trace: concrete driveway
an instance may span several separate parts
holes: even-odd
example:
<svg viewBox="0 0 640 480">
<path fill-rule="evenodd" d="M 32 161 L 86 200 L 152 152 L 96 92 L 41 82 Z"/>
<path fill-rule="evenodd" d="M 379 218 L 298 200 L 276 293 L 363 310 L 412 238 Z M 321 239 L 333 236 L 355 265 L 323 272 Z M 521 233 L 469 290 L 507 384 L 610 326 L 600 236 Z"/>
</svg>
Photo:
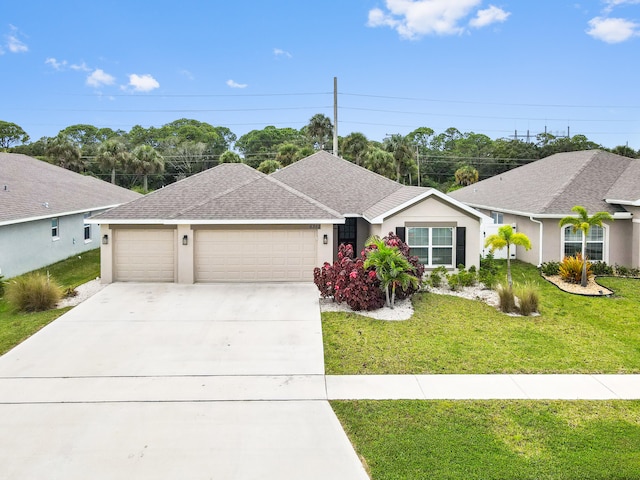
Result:
<svg viewBox="0 0 640 480">
<path fill-rule="evenodd" d="M 313 284 L 189 285 L 159 284 L 112 284 L 0 358 L 0 423 L 4 429 L 0 439 L 0 478 L 81 480 L 86 478 L 187 479 L 364 479 L 368 477 L 326 399 L 321 328 L 317 290 Z"/>
</svg>

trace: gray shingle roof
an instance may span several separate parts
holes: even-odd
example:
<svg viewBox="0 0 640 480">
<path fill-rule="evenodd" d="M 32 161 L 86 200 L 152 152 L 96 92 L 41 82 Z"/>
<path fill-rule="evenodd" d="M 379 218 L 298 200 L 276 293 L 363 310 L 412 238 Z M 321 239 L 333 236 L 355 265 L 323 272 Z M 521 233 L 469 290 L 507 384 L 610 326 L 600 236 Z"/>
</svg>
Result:
<svg viewBox="0 0 640 480">
<path fill-rule="evenodd" d="M 301 191 L 318 201 L 343 214 L 360 214 L 404 186 L 398 183 L 324 151 L 319 151 L 270 175 L 297 190 Z"/>
<path fill-rule="evenodd" d="M 425 193 L 430 190 L 429 188 L 412 186 L 404 186 L 385 197 L 368 208 L 363 213 L 364 217 L 368 219 L 373 219 L 389 211 L 394 209 L 416 197 Z"/>
<path fill-rule="evenodd" d="M 610 198 L 609 193 L 615 184 L 627 194 L 634 192 L 629 186 L 620 184 L 631 163 L 639 161 L 598 150 L 588 151 L 559 153 L 495 176 L 472 185 L 450 193 L 452 197 L 471 206 L 533 214 L 564 215 L 572 214 L 571 208 L 576 205 L 584 206 L 589 212 L 606 211 L 612 214 L 624 210 L 620 206 L 608 204 L 605 199 Z M 640 176 L 635 176 L 636 186 L 640 181 Z M 635 170 L 636 175 L 640 170 Z"/>
<path fill-rule="evenodd" d="M 71 212 L 97 210 L 121 204 L 142 197 L 138 193 L 116 186 L 93 177 L 82 175 L 28 156 L 19 154 L 0 153 L 0 222 L 7 223 L 22 221 L 30 218 L 51 217 Z"/>
<path fill-rule="evenodd" d="M 609 190 L 606 195 L 607 200 L 612 200 L 623 201 L 636 204 L 640 203 L 640 160 L 630 161 L 627 168 Z"/>
<path fill-rule="evenodd" d="M 267 176 L 244 164 L 229 163 L 220 165 L 166 187 L 126 205 L 113 209 L 93 218 L 116 223 L 118 220 L 171 221 L 191 220 L 212 221 L 223 221 L 244 220 L 249 221 L 272 220 L 339 220 L 344 217 L 338 213 L 273 178 Z"/>
</svg>

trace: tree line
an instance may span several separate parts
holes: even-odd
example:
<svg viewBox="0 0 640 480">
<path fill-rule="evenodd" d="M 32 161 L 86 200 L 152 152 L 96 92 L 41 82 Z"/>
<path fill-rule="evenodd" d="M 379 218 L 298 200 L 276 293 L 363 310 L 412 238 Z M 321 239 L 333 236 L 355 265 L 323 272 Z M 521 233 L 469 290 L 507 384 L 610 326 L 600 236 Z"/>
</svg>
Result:
<svg viewBox="0 0 640 480">
<path fill-rule="evenodd" d="M 0 149 L 34 156 L 77 172 L 96 176 L 128 188 L 155 189 L 225 162 L 241 162 L 266 173 L 271 173 L 319 150 L 332 150 L 333 124 L 327 116 L 316 113 L 302 129 L 269 127 L 253 130 L 238 138 L 229 128 L 185 118 L 168 123 L 158 128 L 137 125 L 126 131 L 81 124 L 66 127 L 54 137 L 44 137 L 32 142 L 26 132 L 14 123 L 0 121 Z M 389 135 L 380 141 L 368 139 L 363 133 L 355 132 L 338 139 L 339 153 L 343 158 L 380 174 L 408 185 L 432 186 L 446 192 L 556 153 L 581 150 L 600 149 L 633 158 L 640 158 L 640 152 L 623 145 L 609 149 L 589 140 L 585 135 L 557 136 L 548 133 L 537 135 L 534 142 L 501 138 L 494 140 L 483 134 L 464 132 L 452 127 L 438 133 L 428 127 L 420 127 L 406 135 L 398 134 Z"/>
</svg>

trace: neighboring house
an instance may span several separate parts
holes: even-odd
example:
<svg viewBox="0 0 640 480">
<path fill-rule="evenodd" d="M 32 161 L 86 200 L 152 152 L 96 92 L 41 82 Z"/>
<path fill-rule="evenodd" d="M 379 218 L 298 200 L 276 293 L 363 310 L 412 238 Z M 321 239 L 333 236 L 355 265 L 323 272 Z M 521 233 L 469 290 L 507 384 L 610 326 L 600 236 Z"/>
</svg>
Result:
<svg viewBox="0 0 640 480">
<path fill-rule="evenodd" d="M 314 267 L 334 261 L 339 243 L 353 243 L 358 254 L 370 234 L 385 235 L 391 231 L 400 233 L 430 268 L 442 264 L 453 269 L 459 264 L 479 265 L 480 222 L 489 218 L 433 189 L 404 186 L 325 152 L 318 152 L 271 175 L 265 175 L 243 164 L 223 164 L 163 188 L 135 201 L 96 216 L 90 222 L 101 223 L 102 247 L 102 278 L 105 283 L 116 281 L 160 281 L 184 283 L 205 282 L 280 281 L 312 281 Z"/>
<path fill-rule="evenodd" d="M 518 247 L 517 258 L 536 265 L 549 261 L 559 261 L 565 256 L 581 251 L 582 232 L 572 232 L 572 227 L 559 228 L 560 218 L 575 214 L 570 209 L 577 204 L 586 208 L 589 214 L 601 211 L 609 212 L 615 220 L 611 222 L 604 222 L 603 228 L 593 227 L 587 238 L 587 255 L 591 260 L 636 267 L 640 267 L 640 160 L 633 159 L 598 150 L 559 153 L 495 176 L 451 193 L 452 197 L 491 216 L 497 223 L 514 224 L 519 232 L 526 234 L 532 242 L 532 249 L 527 252 Z"/>
<path fill-rule="evenodd" d="M 99 228 L 87 222 L 89 216 L 137 198 L 139 194 L 89 176 L 85 176 L 24 155 L 0 153 L 0 274 L 9 278 L 48 265 L 99 246 Z"/>
</svg>

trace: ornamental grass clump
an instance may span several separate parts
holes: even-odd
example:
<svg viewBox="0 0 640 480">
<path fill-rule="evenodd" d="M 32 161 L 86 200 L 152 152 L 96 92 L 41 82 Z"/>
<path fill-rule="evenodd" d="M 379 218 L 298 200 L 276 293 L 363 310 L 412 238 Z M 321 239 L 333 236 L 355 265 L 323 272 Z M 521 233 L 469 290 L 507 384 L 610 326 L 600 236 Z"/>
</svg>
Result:
<svg viewBox="0 0 640 480">
<path fill-rule="evenodd" d="M 499 300 L 499 307 L 502 312 L 507 313 L 511 313 L 516 311 L 516 306 L 515 297 L 513 289 L 510 285 L 506 284 L 499 284 L 496 290 L 498 294 Z"/>
<path fill-rule="evenodd" d="M 538 313 L 540 293 L 538 289 L 533 283 L 528 282 L 524 284 L 516 286 L 516 295 L 519 301 L 519 313 L 524 316 L 529 316 L 534 313 Z"/>
<path fill-rule="evenodd" d="M 47 276 L 40 273 L 32 273 L 17 278 L 7 283 L 5 297 L 9 304 L 15 309 L 19 311 L 30 312 L 43 311 L 51 309 L 55 307 L 62 297 L 62 289 Z"/>
</svg>

